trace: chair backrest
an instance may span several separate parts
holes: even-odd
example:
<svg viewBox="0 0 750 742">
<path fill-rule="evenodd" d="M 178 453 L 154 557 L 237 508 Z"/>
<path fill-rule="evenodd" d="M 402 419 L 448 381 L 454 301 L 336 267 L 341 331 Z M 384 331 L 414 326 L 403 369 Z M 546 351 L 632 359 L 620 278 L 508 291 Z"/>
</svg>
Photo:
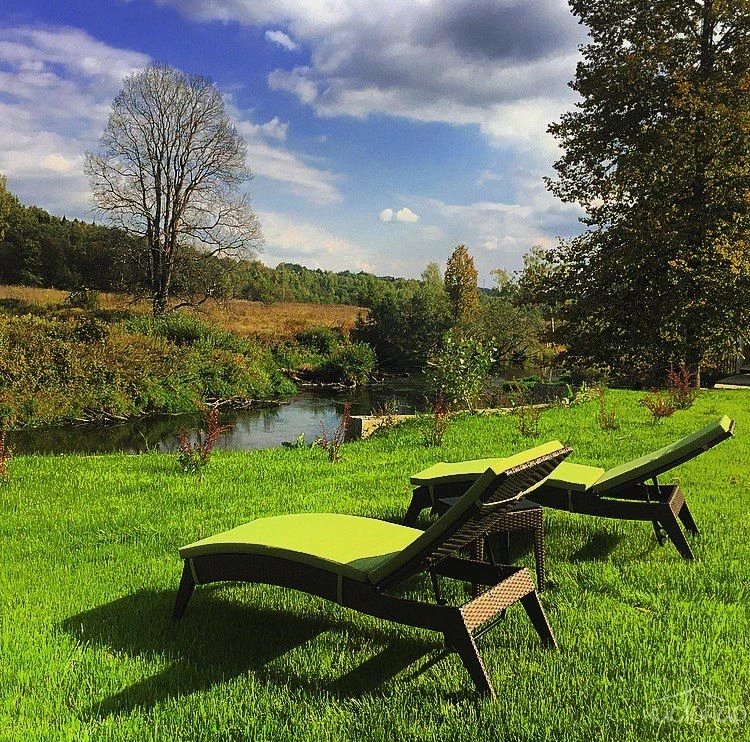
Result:
<svg viewBox="0 0 750 742">
<path fill-rule="evenodd" d="M 593 486 L 591 491 L 595 494 L 614 494 L 616 490 L 643 483 L 695 457 L 733 435 L 736 423 L 727 416 L 723 417 L 690 435 L 683 438 L 658 450 L 608 470 Z"/>
<path fill-rule="evenodd" d="M 526 461 L 523 453 L 513 456 L 508 466 L 502 469 L 488 468 L 456 503 L 426 531 L 407 547 L 371 572 L 369 576 L 371 582 L 382 587 L 392 586 L 432 567 L 462 547 L 470 543 L 488 531 L 505 513 L 510 505 L 522 497 L 524 492 L 548 476 L 572 451 L 555 440 L 540 450 L 540 446 L 528 451 Z"/>
</svg>

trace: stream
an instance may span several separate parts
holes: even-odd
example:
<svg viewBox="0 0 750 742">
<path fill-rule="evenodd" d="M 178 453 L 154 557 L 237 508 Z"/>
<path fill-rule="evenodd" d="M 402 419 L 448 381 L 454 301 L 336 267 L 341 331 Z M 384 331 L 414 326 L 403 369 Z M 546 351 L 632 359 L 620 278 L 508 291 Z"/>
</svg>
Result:
<svg viewBox="0 0 750 742">
<path fill-rule="evenodd" d="M 385 383 L 378 383 L 351 389 L 304 389 L 287 404 L 245 411 L 229 411 L 222 413 L 220 423 L 234 426 L 217 443 L 217 449 L 248 450 L 278 447 L 284 442 L 293 442 L 303 433 L 309 444 L 320 434 L 322 424 L 330 435 L 340 423 L 344 405 L 350 402 L 352 415 L 366 415 L 395 400 L 400 414 L 425 409 L 425 400 L 421 385 L 410 379 L 392 379 Z M 179 430 L 198 428 L 199 418 L 194 414 L 181 415 L 155 415 L 134 419 L 124 423 L 100 425 L 71 425 L 17 430 L 7 432 L 7 443 L 17 455 L 40 454 L 83 453 L 90 454 L 111 452 L 140 453 L 150 450 L 173 452 L 177 450 Z"/>
</svg>

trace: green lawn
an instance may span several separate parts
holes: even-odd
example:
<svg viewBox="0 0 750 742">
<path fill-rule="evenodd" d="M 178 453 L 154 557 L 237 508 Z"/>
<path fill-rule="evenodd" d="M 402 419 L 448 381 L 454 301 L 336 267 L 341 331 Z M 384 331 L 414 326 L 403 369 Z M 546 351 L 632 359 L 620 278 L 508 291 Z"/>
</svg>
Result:
<svg viewBox="0 0 750 742">
<path fill-rule="evenodd" d="M 750 733 L 750 555 L 750 393 L 703 392 L 694 407 L 654 426 L 635 393 L 611 392 L 610 399 L 619 407 L 620 429 L 601 432 L 596 403 L 544 412 L 538 439 L 522 438 L 511 417 L 465 417 L 452 424 L 442 448 L 426 449 L 410 423 L 387 436 L 345 446 L 342 461 L 332 465 L 319 450 L 280 450 L 217 454 L 202 481 L 178 472 L 174 456 L 22 457 L 11 461 L 11 484 L 0 489 L 0 738 L 12 740 L 102 739 L 215 740 L 231 739 L 536 740 L 747 740 Z M 505 623 L 482 639 L 481 649 L 500 700 L 480 702 L 456 655 L 443 656 L 440 636 L 368 618 L 313 597 L 270 586 L 199 586 L 183 621 L 173 626 L 168 618 L 181 567 L 177 547 L 256 517 L 298 511 L 338 511 L 399 520 L 409 500 L 408 475 L 434 462 L 507 454 L 556 437 L 574 447 L 572 461 L 610 466 L 696 430 L 724 412 L 737 420 L 737 436 L 675 471 L 703 534 L 693 541 L 697 562 L 683 563 L 673 546 L 658 547 L 649 524 L 613 522 L 551 511 L 546 514 L 549 589 L 542 597 L 560 645 L 559 651 L 543 651 L 520 606 L 510 609 Z M 658 700 L 691 689 L 686 720 L 681 701 Z M 529 543 L 518 558 L 531 566 Z M 427 583 L 415 585 L 428 597 Z"/>
</svg>

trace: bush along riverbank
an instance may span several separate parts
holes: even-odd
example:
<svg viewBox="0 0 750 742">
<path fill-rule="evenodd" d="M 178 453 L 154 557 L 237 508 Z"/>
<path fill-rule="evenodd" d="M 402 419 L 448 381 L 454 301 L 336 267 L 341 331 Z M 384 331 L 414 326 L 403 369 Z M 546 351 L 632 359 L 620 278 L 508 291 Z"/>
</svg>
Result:
<svg viewBox="0 0 750 742">
<path fill-rule="evenodd" d="M 6 300 L 0 303 L 0 429 L 83 421 L 98 421 L 130 418 L 153 413 L 178 413 L 195 411 L 196 404 L 227 399 L 244 406 L 251 400 L 284 400 L 294 395 L 297 386 L 281 369 L 301 369 L 316 381 L 316 370 L 324 381 L 363 381 L 370 369 L 352 362 L 345 355 L 353 347 L 341 333 L 319 330 L 329 343 L 323 347 L 309 338 L 310 330 L 298 337 L 263 338 L 237 335 L 178 312 L 156 319 L 141 314 L 61 306 L 44 309 Z"/>
</svg>

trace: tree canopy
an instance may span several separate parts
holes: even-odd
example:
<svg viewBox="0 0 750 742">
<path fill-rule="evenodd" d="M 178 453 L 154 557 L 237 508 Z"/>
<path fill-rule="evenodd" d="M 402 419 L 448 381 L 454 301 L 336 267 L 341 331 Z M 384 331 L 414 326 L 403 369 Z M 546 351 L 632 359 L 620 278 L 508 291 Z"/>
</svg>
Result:
<svg viewBox="0 0 750 742">
<path fill-rule="evenodd" d="M 698 366 L 710 356 L 735 351 L 747 340 L 750 290 L 750 6 L 749 0 L 671 0 L 647 5 L 637 0 L 571 0 L 571 8 L 590 32 L 572 86 L 582 97 L 577 106 L 549 128 L 565 152 L 555 165 L 558 179 L 548 182 L 552 192 L 565 201 L 582 205 L 587 232 L 563 244 L 555 255 L 562 268 L 553 278 L 558 300 L 564 303 L 565 338 L 571 356 L 581 362 L 647 370 L 677 362 Z"/>
</svg>

